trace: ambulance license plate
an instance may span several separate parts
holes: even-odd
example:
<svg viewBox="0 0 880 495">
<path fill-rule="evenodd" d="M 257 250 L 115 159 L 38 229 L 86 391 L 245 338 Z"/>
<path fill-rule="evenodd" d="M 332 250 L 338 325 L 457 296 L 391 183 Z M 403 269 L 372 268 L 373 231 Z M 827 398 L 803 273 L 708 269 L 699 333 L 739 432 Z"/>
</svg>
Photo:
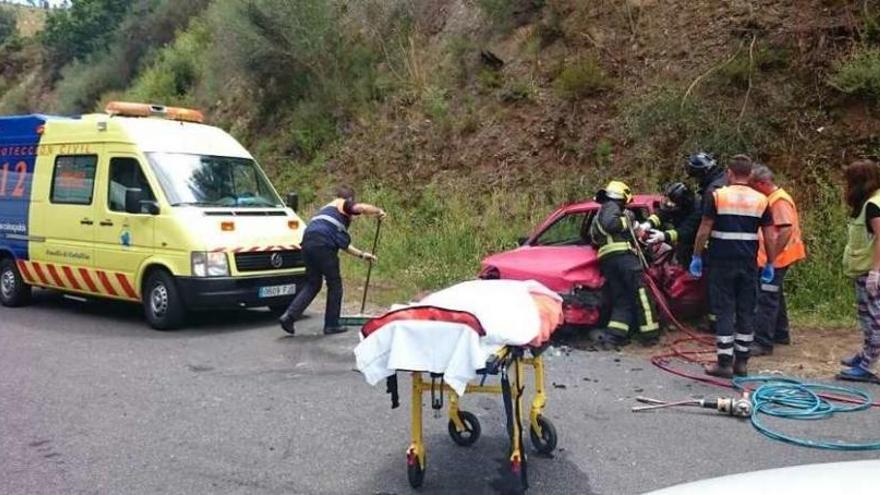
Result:
<svg viewBox="0 0 880 495">
<path fill-rule="evenodd" d="M 296 284 L 287 284 L 285 285 L 271 286 L 263 287 L 259 288 L 258 295 L 261 298 L 279 297 L 282 296 L 293 295 L 296 291 Z"/>
</svg>

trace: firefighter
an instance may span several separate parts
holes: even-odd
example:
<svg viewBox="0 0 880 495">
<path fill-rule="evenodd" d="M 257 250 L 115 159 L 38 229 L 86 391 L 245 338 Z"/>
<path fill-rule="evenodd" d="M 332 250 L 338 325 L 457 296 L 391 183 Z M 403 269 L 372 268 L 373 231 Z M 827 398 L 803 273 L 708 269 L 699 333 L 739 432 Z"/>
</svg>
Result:
<svg viewBox="0 0 880 495">
<path fill-rule="evenodd" d="M 705 210 L 706 204 L 711 197 L 715 190 L 726 185 L 728 179 L 722 167 L 718 166 L 717 162 L 713 155 L 702 151 L 689 156 L 686 162 L 686 168 L 688 176 L 694 178 L 698 183 L 699 188 L 697 192 L 701 203 L 701 211 Z"/>
<path fill-rule="evenodd" d="M 675 182 L 667 186 L 664 191 L 664 200 L 657 212 L 649 217 L 647 221 L 640 225 L 640 230 L 648 233 L 647 243 L 652 245 L 665 242 L 675 246 L 676 250 L 676 260 L 683 265 L 687 263 L 693 251 L 694 238 L 700 222 L 701 214 L 696 196 L 683 182 Z"/>
<path fill-rule="evenodd" d="M 772 220 L 766 196 L 748 186 L 753 162 L 747 155 L 733 156 L 726 173 L 729 185 L 716 189 L 708 198 L 695 242 L 693 255 L 689 270 L 694 277 L 701 277 L 703 268 L 703 252 L 708 242 L 708 258 L 711 268 L 708 273 L 710 311 L 718 317 L 715 323 L 717 363 L 706 367 L 705 374 L 726 378 L 746 375 L 750 348 L 754 335 L 754 315 L 758 290 L 759 270 L 757 263 L 758 231 L 763 227 L 764 235 L 770 238 Z M 764 284 L 774 280 L 774 265 L 768 262 L 760 272 L 760 279 Z M 776 260 L 776 251 L 774 243 L 766 243 L 767 259 Z"/>
<path fill-rule="evenodd" d="M 350 187 L 342 186 L 336 189 L 335 199 L 320 209 L 310 221 L 303 237 L 302 248 L 306 269 L 306 283 L 298 290 L 294 299 L 279 321 L 283 330 L 291 335 L 295 333 L 294 321 L 299 318 L 321 289 L 324 278 L 328 288 L 323 331 L 325 335 L 346 332 L 346 328 L 339 325 L 343 289 L 340 271 L 338 252 L 342 250 L 351 255 L 369 261 L 376 261 L 375 255 L 359 250 L 352 245 L 348 230 L 352 217 L 363 214 L 384 218 L 385 212 L 381 208 L 368 204 L 355 202 L 355 193 Z"/>
<path fill-rule="evenodd" d="M 652 345 L 657 342 L 659 335 L 659 326 L 655 318 L 652 303 L 642 283 L 643 268 L 630 243 L 636 241 L 631 237 L 635 222 L 633 214 L 624 207 L 633 200 L 631 192 L 627 185 L 619 181 L 612 181 L 603 189 L 598 192 L 595 198 L 601 205 L 590 226 L 590 235 L 594 245 L 598 248 L 600 268 L 608 288 L 608 293 L 612 306 L 607 328 L 598 332 L 598 340 L 615 345 L 621 345 L 627 343 L 631 334 L 635 335 L 644 345 Z"/>
<path fill-rule="evenodd" d="M 761 284 L 758 296 L 755 330 L 755 341 L 751 350 L 751 356 L 756 356 L 772 354 L 774 344 L 790 344 L 789 324 L 783 285 L 786 274 L 792 265 L 806 258 L 806 253 L 801 233 L 796 205 L 789 194 L 774 183 L 772 171 L 764 165 L 756 165 L 751 173 L 750 184 L 752 188 L 766 195 L 773 222 L 772 227 L 773 238 L 759 237 L 758 266 L 764 266 L 767 262 L 764 247 L 765 243 L 774 243 L 778 254 L 773 263 L 775 270 L 775 277 L 771 282 Z"/>
</svg>

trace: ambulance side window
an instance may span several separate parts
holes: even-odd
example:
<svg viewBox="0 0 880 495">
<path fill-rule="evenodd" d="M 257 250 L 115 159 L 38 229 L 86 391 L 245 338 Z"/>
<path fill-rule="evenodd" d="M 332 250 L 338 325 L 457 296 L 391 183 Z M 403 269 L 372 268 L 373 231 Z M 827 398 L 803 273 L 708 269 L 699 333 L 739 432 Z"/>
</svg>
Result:
<svg viewBox="0 0 880 495">
<path fill-rule="evenodd" d="M 56 204 L 85 205 L 92 205 L 95 177 L 98 157 L 94 155 L 69 155 L 67 156 L 58 156 L 55 161 L 50 198 L 51 203 Z"/>
<path fill-rule="evenodd" d="M 127 189 L 139 189 L 143 191 L 143 199 L 147 201 L 154 201 L 155 197 L 146 178 L 143 173 L 138 160 L 131 158 L 123 158 L 120 157 L 111 159 L 110 164 L 108 199 L 108 206 L 111 211 L 120 212 L 125 212 L 125 198 Z"/>
</svg>

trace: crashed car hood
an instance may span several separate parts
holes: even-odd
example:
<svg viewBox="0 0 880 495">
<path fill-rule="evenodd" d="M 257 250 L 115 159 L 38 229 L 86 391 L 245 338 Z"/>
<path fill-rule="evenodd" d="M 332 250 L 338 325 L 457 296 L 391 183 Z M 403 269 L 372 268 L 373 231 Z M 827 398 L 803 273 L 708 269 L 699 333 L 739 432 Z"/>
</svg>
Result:
<svg viewBox="0 0 880 495">
<path fill-rule="evenodd" d="M 490 256 L 482 260 L 482 268 L 495 267 L 500 271 L 501 278 L 519 280 L 535 279 L 557 293 L 568 293 L 576 284 L 595 289 L 601 287 L 603 281 L 598 267 L 596 250 L 588 246 L 525 246 L 517 249 Z"/>
</svg>

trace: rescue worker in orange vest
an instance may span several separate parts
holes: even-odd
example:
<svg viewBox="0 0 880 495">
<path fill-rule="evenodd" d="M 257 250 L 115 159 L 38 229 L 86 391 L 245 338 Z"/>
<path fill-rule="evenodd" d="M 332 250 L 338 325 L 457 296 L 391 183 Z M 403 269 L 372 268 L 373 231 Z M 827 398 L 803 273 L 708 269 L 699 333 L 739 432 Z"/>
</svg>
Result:
<svg viewBox="0 0 880 495">
<path fill-rule="evenodd" d="M 632 194 L 625 182 L 611 181 L 606 187 L 598 192 L 595 199 L 601 206 L 590 226 L 590 234 L 593 244 L 597 247 L 600 267 L 613 306 L 607 328 L 593 332 L 593 340 L 613 345 L 622 345 L 628 343 L 630 334 L 634 334 L 645 345 L 654 345 L 659 337 L 659 325 L 655 318 L 652 303 L 642 282 L 643 268 L 631 244 L 634 240 L 631 235 L 636 225 L 634 214 L 625 208 L 632 200 Z"/>
<path fill-rule="evenodd" d="M 771 232 L 773 237 L 758 237 L 761 244 L 758 253 L 758 266 L 764 266 L 767 262 L 764 246 L 768 243 L 775 244 L 778 255 L 774 261 L 775 275 L 772 281 L 760 284 L 758 296 L 755 330 L 755 340 L 751 350 L 751 356 L 772 355 L 774 344 L 790 344 L 789 324 L 784 293 L 784 279 L 790 266 L 806 257 L 805 247 L 801 235 L 798 214 L 795 203 L 789 194 L 774 183 L 772 171 L 764 165 L 756 165 L 753 169 L 750 180 L 750 186 L 768 197 L 768 204 L 773 220 Z"/>
<path fill-rule="evenodd" d="M 365 260 L 376 261 L 375 255 L 360 250 L 351 245 L 351 240 L 348 231 L 352 217 L 363 214 L 384 217 L 386 213 L 381 208 L 368 204 L 355 202 L 355 193 L 350 187 L 343 186 L 336 188 L 336 198 L 320 209 L 310 221 L 303 237 L 302 248 L 306 269 L 306 283 L 298 289 L 294 299 L 279 321 L 283 330 L 291 335 L 295 334 L 294 321 L 299 318 L 321 289 L 325 278 L 328 288 L 323 331 L 325 335 L 345 332 L 346 328 L 339 325 L 343 290 L 339 262 L 338 251 L 343 250 L 349 254 Z"/>
<path fill-rule="evenodd" d="M 715 323 L 717 363 L 706 367 L 705 374 L 726 378 L 746 375 L 750 349 L 754 336 L 754 315 L 758 290 L 759 270 L 757 265 L 758 231 L 763 228 L 765 236 L 770 237 L 772 220 L 766 197 L 748 186 L 752 165 L 751 159 L 746 155 L 733 156 L 726 173 L 728 185 L 717 190 L 708 198 L 696 239 L 689 271 L 695 277 L 702 277 L 702 254 L 708 242 L 709 278 L 709 299 L 712 313 L 718 317 Z M 768 283 L 774 279 L 774 266 L 769 262 L 760 272 L 761 282 Z M 775 244 L 767 243 L 767 259 L 776 260 Z"/>
</svg>

